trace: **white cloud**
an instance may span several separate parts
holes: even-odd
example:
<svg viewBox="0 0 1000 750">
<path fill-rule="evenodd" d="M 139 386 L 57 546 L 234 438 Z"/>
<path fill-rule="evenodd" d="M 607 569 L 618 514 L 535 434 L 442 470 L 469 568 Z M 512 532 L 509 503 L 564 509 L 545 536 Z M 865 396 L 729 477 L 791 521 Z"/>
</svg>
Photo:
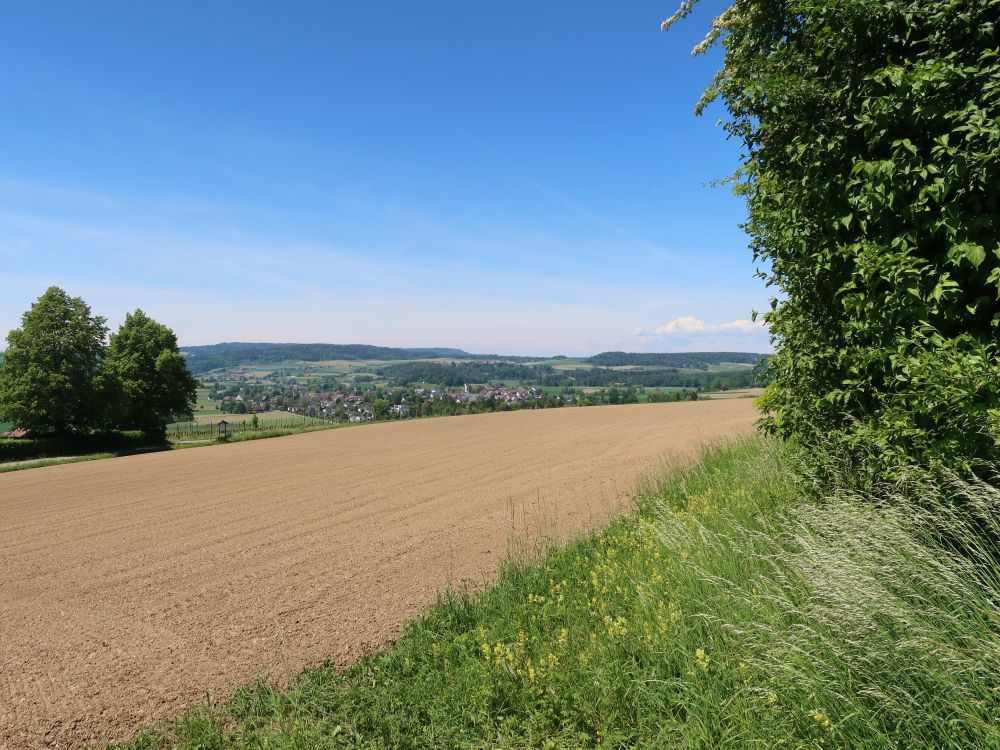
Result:
<svg viewBox="0 0 1000 750">
<path fill-rule="evenodd" d="M 737 319 L 725 322 L 711 323 L 691 315 L 684 315 L 654 328 L 635 327 L 633 331 L 630 347 L 643 351 L 771 351 L 772 347 L 768 328 L 762 320 Z"/>
<path fill-rule="evenodd" d="M 710 324 L 691 315 L 677 318 L 649 331 L 639 327 L 634 330 L 634 335 L 644 337 L 669 336 L 679 334 L 713 333 L 728 332 L 756 333 L 766 326 L 762 320 L 756 321 L 745 319 L 740 319 L 722 323 Z"/>
</svg>

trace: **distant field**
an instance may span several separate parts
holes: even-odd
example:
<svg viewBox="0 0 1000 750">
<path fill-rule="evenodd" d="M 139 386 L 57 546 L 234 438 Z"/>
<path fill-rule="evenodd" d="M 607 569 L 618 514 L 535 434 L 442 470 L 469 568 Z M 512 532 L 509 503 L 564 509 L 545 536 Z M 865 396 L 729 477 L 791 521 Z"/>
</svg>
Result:
<svg viewBox="0 0 1000 750">
<path fill-rule="evenodd" d="M 0 748 L 101 747 L 205 699 L 220 700 L 257 675 L 284 677 L 329 658 L 342 667 L 398 634 L 404 623 L 433 603 L 446 584 L 491 577 L 508 554 L 512 539 L 525 544 L 545 537 L 564 538 L 597 526 L 628 507 L 638 475 L 664 464 L 690 461 L 704 443 L 751 431 L 756 412 L 748 401 L 730 401 L 528 411 L 409 421 L 44 468 L 0 475 L 0 559 L 5 573 L 0 584 L 0 639 L 4 644 L 4 699 L 0 706 Z"/>
<path fill-rule="evenodd" d="M 756 365 L 745 363 L 728 363 L 725 362 L 721 363 L 707 365 L 710 372 L 722 372 L 736 370 L 743 370 L 752 369 Z"/>
<path fill-rule="evenodd" d="M 557 369 L 571 369 L 579 367 L 582 369 L 584 366 L 589 367 L 593 366 L 586 362 L 586 358 L 560 358 L 556 359 L 542 360 L 525 363 L 532 366 L 542 366 L 547 365 L 552 366 Z"/>
<path fill-rule="evenodd" d="M 558 371 L 561 370 L 588 370 L 593 369 L 593 365 L 584 363 L 578 364 L 557 363 L 552 365 L 553 369 Z M 535 365 L 540 363 L 531 363 Z"/>
<path fill-rule="evenodd" d="M 737 389 L 699 394 L 699 400 L 718 400 L 748 398 L 756 398 L 764 394 L 765 388 L 747 388 L 745 389 Z"/>
<path fill-rule="evenodd" d="M 307 423 L 321 421 L 312 418 L 283 411 L 269 411 L 257 413 L 258 421 L 263 427 L 267 422 L 278 421 L 286 422 L 290 420 L 300 420 Z M 248 423 L 252 420 L 253 414 L 196 414 L 193 421 L 199 424 L 216 423 L 223 419 L 232 423 L 245 421 Z"/>
</svg>

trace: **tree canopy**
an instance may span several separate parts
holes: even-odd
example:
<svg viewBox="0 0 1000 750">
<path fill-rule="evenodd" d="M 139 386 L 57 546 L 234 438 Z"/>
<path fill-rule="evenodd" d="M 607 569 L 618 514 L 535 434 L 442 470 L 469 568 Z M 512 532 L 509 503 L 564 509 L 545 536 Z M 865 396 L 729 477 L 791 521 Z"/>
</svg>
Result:
<svg viewBox="0 0 1000 750">
<path fill-rule="evenodd" d="M 71 297 L 60 288 L 52 286 L 22 316 L 21 327 L 10 331 L 7 338 L 8 345 L 0 365 L 0 421 L 11 421 L 22 427 L 45 432 L 70 433 L 88 430 L 101 418 L 104 384 L 99 372 L 107 328 L 105 318 L 93 315 L 88 305 L 80 297 Z"/>
<path fill-rule="evenodd" d="M 125 321 L 111 337 L 104 366 L 110 381 L 116 384 L 117 397 L 112 407 L 115 423 L 122 428 L 150 430 L 159 429 L 179 417 L 189 418 L 196 399 L 197 382 L 189 372 L 183 356 L 179 353 L 176 336 L 170 329 L 147 316 L 141 309 L 127 315 Z"/>
<path fill-rule="evenodd" d="M 765 262 L 762 276 L 779 291 L 765 315 L 778 350 L 768 365 L 774 380 L 764 401 L 771 429 L 814 445 L 829 444 L 858 462 L 862 475 L 885 478 L 909 462 L 965 469 L 995 457 L 1000 384 L 997 351 L 1000 287 L 1000 53 L 996 33 L 1000 0 L 737 0 L 715 21 L 700 51 L 721 40 L 726 61 L 697 109 L 719 98 L 730 112 L 724 128 L 743 144 L 745 157 L 734 179 L 750 210 L 747 228 L 756 258 Z M 697 0 L 686 0 L 665 27 L 689 14 Z"/>
<path fill-rule="evenodd" d="M 53 285 L 23 314 L 21 327 L 8 333 L 8 346 L 0 360 L 0 419 L 43 433 L 84 433 L 101 428 L 159 430 L 176 417 L 189 415 L 195 401 L 196 380 L 190 374 L 173 332 L 138 309 L 129 315 L 106 347 L 107 328 L 105 318 L 92 315 L 89 307 L 80 297 L 72 297 Z"/>
</svg>

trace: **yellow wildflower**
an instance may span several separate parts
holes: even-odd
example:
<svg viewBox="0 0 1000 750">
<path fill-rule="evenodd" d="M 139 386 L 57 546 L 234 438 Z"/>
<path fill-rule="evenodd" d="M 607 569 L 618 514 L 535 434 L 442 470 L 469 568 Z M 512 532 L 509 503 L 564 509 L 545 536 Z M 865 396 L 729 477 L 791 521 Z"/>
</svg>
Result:
<svg viewBox="0 0 1000 750">
<path fill-rule="evenodd" d="M 831 720 L 821 711 L 815 708 L 811 713 L 812 718 L 824 729 L 827 731 L 833 731 L 834 726 Z"/>
<path fill-rule="evenodd" d="M 708 656 L 703 648 L 698 648 L 696 651 L 696 657 L 699 666 L 703 671 L 707 672 L 709 667 L 710 657 Z"/>
</svg>

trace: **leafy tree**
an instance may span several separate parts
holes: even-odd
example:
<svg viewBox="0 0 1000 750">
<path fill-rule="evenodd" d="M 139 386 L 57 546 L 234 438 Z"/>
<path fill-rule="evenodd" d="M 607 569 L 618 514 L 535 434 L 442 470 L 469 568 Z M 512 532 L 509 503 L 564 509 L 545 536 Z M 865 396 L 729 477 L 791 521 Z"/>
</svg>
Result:
<svg viewBox="0 0 1000 750">
<path fill-rule="evenodd" d="M 389 417 L 392 404 L 388 399 L 376 398 L 373 402 L 373 415 L 375 419 L 385 419 Z"/>
<path fill-rule="evenodd" d="M 756 258 L 766 262 L 763 277 L 780 292 L 765 315 L 778 348 L 768 367 L 774 379 L 763 402 L 771 429 L 813 445 L 828 445 L 855 462 L 862 478 L 891 478 L 908 462 L 965 469 L 995 458 L 1000 384 L 997 341 L 1000 330 L 1000 157 L 1000 50 L 996 34 L 1000 0 L 736 0 L 715 22 L 698 52 L 721 40 L 726 61 L 697 109 L 720 97 L 729 111 L 725 129 L 744 146 L 744 159 L 734 179 L 749 208 L 748 230 Z M 689 14 L 697 0 L 686 0 L 664 27 Z"/>
<path fill-rule="evenodd" d="M 104 367 L 109 379 L 115 383 L 119 394 L 112 416 L 116 426 L 133 429 L 158 430 L 177 418 L 190 418 L 196 399 L 197 382 L 188 370 L 184 358 L 179 352 L 175 334 L 168 328 L 149 317 L 141 309 L 127 315 L 118 331 L 111 336 Z"/>
<path fill-rule="evenodd" d="M 105 318 L 92 315 L 89 307 L 80 297 L 71 297 L 60 288 L 52 286 L 22 316 L 21 327 L 10 331 L 7 337 L 8 346 L 0 366 L 0 421 L 13 421 L 19 426 L 44 432 L 63 433 L 85 432 L 96 426 L 101 418 L 103 383 L 99 373 L 107 329 Z"/>
</svg>

